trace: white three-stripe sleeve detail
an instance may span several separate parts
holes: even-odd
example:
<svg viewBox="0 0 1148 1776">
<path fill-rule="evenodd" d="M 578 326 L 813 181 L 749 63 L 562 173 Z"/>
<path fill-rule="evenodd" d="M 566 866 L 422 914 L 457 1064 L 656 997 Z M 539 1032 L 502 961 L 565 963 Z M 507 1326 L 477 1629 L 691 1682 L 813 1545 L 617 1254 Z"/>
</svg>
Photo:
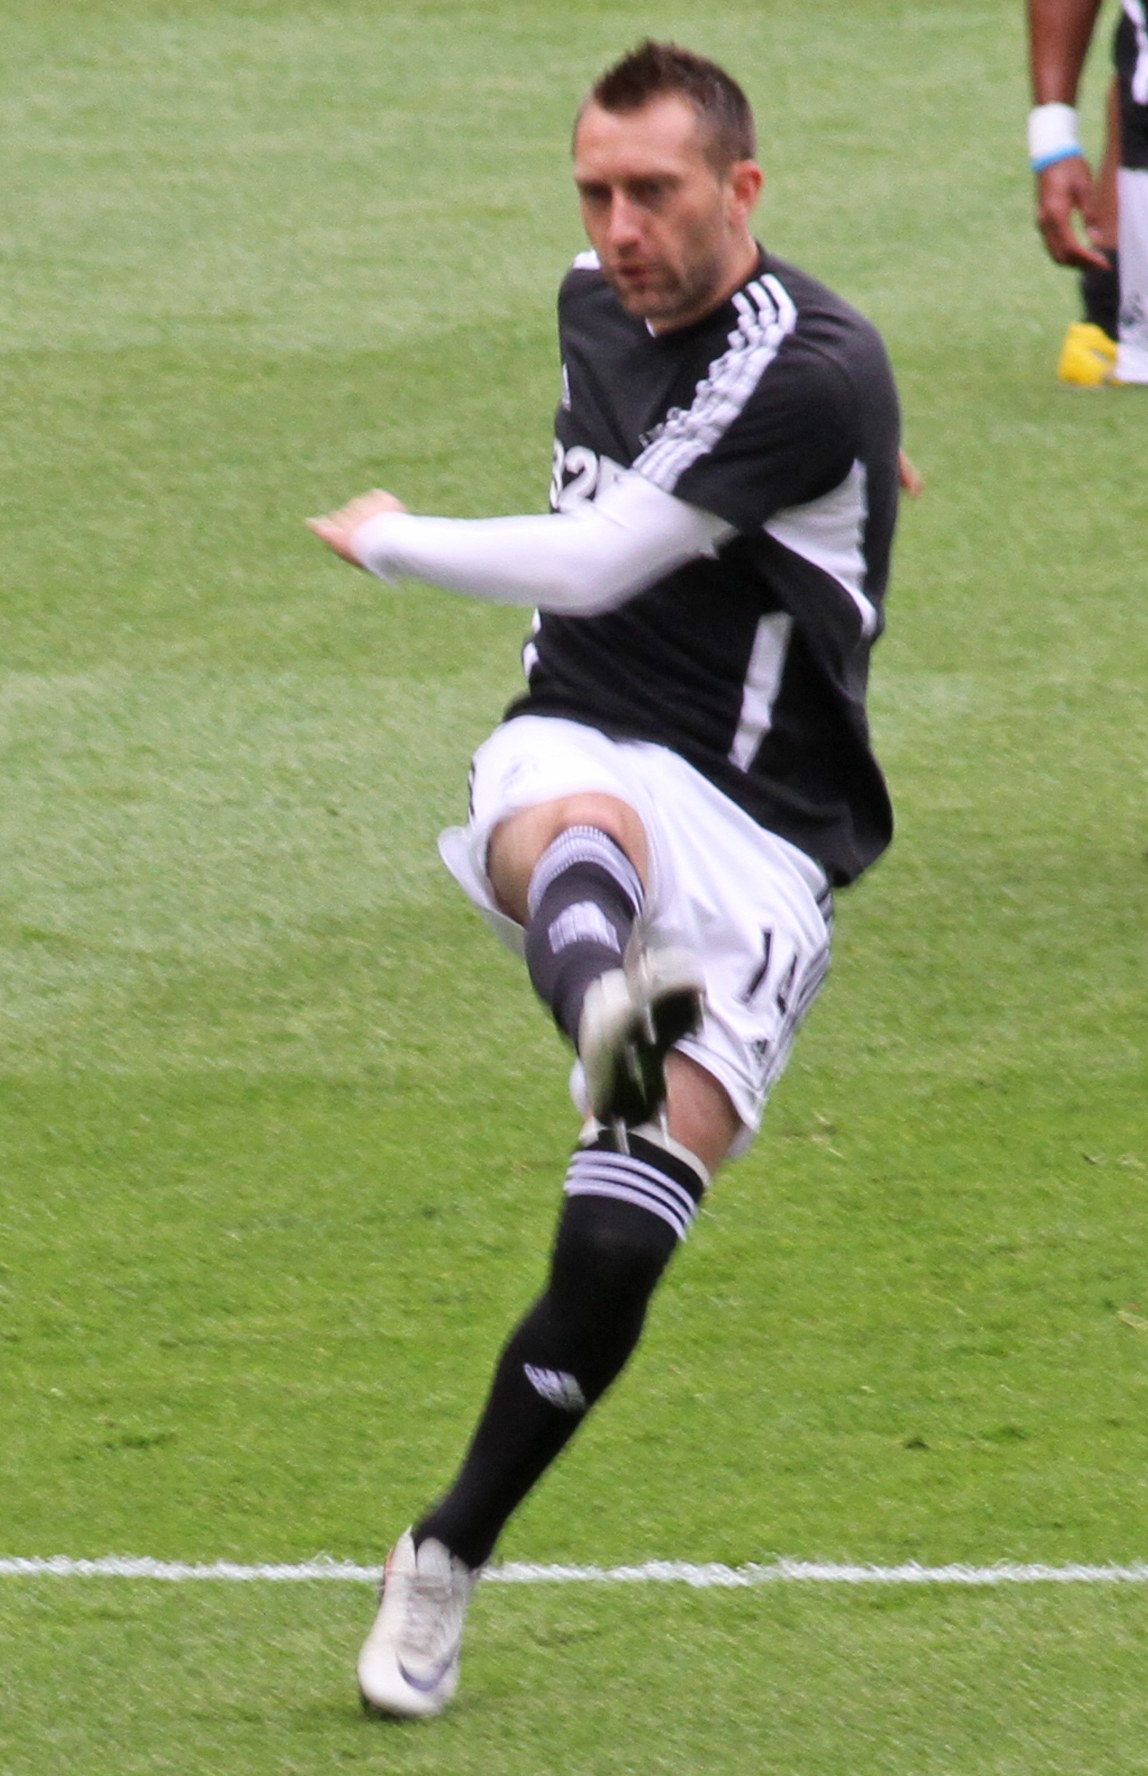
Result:
<svg viewBox="0 0 1148 1776">
<path fill-rule="evenodd" d="M 740 319 L 728 337 L 728 350 L 710 364 L 689 408 L 672 410 L 658 435 L 637 459 L 633 467 L 657 485 L 670 492 L 690 465 L 712 450 L 741 413 L 785 339 L 796 327 L 797 311 L 789 295 L 777 278 L 769 273 L 735 294 L 732 300 Z"/>
</svg>

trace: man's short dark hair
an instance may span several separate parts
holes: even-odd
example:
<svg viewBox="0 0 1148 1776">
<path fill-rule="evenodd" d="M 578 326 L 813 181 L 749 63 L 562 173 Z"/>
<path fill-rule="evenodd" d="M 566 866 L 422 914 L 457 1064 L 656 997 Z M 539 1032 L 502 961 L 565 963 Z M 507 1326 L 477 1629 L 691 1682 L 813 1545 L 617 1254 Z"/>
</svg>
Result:
<svg viewBox="0 0 1148 1776">
<path fill-rule="evenodd" d="M 755 158 L 756 142 L 753 112 L 742 88 L 717 64 L 675 44 L 646 39 L 608 70 L 595 82 L 587 101 L 613 114 L 635 111 L 664 96 L 678 95 L 693 105 L 706 136 L 705 153 L 716 170 L 723 172 L 736 161 Z"/>
</svg>

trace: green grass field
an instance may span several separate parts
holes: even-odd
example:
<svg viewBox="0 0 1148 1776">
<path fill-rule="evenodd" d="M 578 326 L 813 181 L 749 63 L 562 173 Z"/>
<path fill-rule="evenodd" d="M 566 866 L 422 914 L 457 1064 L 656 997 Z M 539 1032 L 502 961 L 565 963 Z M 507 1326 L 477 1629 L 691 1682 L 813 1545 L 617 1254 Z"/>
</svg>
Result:
<svg viewBox="0 0 1148 1776">
<path fill-rule="evenodd" d="M 887 334 L 928 496 L 905 513 L 872 710 L 900 821 L 891 855 L 839 904 L 837 964 L 751 1156 L 722 1177 L 618 1390 L 507 1532 L 502 1555 L 524 1561 L 1130 1562 L 1148 1557 L 1148 1096 L 1144 394 L 1065 392 L 1051 372 L 1075 287 L 1042 259 L 1030 222 L 1019 5 L 669 5 L 327 7 L 283 0 L 8 0 L 0 76 L 0 529 L 4 564 L 0 744 L 0 1555 L 373 1562 L 454 1466 L 503 1332 L 537 1285 L 573 1129 L 558 1038 L 436 861 L 435 832 L 462 812 L 467 758 L 515 688 L 522 617 L 411 586 L 392 592 L 327 558 L 301 519 L 377 482 L 423 508 L 467 515 L 542 507 L 556 387 L 552 291 L 580 238 L 566 161 L 570 114 L 594 73 L 642 33 L 673 34 L 732 65 L 757 103 L 768 182 L 762 237 L 852 298 Z M 359 1716 L 351 1671 L 372 1602 L 362 1587 L 0 1577 L 0 1770 L 284 1776 L 343 1768 L 504 1776 L 772 1771 L 777 1776 L 1129 1776 L 1148 1771 L 1148 1588 L 486 1588 L 476 1601 L 459 1708 L 430 1728 L 388 1728 Z M 1085 101 L 1095 122 L 1105 75 L 1096 61 Z"/>
</svg>

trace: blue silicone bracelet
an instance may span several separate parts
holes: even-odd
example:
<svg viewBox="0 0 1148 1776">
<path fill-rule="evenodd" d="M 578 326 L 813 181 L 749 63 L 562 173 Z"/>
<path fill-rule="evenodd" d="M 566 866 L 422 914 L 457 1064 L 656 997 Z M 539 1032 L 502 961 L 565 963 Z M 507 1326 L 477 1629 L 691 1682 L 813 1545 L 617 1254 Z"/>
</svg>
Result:
<svg viewBox="0 0 1148 1776">
<path fill-rule="evenodd" d="M 1079 145 L 1066 145 L 1044 155 L 1030 162 L 1032 173 L 1038 173 L 1067 158 L 1082 155 L 1083 151 Z"/>
</svg>

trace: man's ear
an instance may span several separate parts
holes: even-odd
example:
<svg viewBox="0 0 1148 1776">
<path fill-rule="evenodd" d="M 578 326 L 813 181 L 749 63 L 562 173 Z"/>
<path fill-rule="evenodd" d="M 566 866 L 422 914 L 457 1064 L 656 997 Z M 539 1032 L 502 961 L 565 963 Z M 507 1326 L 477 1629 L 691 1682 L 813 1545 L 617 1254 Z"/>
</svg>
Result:
<svg viewBox="0 0 1148 1776">
<path fill-rule="evenodd" d="M 730 220 L 736 224 L 746 223 L 757 202 L 764 184 L 764 175 L 756 162 L 748 159 L 734 162 L 726 175 L 730 198 Z"/>
</svg>

